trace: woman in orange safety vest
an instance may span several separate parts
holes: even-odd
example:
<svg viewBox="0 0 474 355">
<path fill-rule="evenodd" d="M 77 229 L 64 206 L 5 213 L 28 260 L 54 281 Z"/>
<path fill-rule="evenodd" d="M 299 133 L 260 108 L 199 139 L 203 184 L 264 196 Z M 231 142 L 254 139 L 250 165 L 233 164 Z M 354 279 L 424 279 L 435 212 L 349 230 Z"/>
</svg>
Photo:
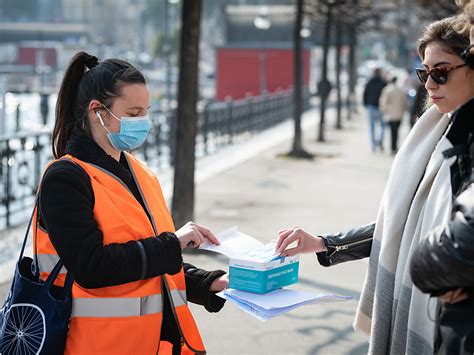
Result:
<svg viewBox="0 0 474 355">
<path fill-rule="evenodd" d="M 183 262 L 181 250 L 191 245 L 195 247 L 205 241 L 220 244 L 212 232 L 201 226 L 191 222 L 176 231 L 156 176 L 143 163 L 127 152 L 136 148 L 144 142 L 150 127 L 148 112 L 150 105 L 150 94 L 143 74 L 129 63 L 116 59 L 102 61 L 84 52 L 79 52 L 73 58 L 66 71 L 59 93 L 56 108 L 56 119 L 53 135 L 53 154 L 56 159 L 47 169 L 42 180 L 36 219 L 37 225 L 35 237 L 39 268 L 45 279 L 60 257 L 65 267 L 58 281 L 64 280 L 66 270 L 73 273 L 75 282 L 72 290 L 73 306 L 65 352 L 75 354 L 205 354 L 203 342 L 187 304 L 188 301 L 203 305 L 209 312 L 218 312 L 225 302 L 214 294 L 228 287 L 227 273 L 220 270 L 209 272 Z"/>
</svg>

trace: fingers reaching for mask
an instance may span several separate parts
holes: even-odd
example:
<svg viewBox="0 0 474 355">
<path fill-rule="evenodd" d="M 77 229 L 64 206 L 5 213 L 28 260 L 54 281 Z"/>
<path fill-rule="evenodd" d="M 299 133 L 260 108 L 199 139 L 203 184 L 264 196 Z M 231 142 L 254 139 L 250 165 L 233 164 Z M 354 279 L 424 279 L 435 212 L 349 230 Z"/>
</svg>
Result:
<svg viewBox="0 0 474 355">
<path fill-rule="evenodd" d="M 314 236 L 302 229 L 303 228 L 296 227 L 289 229 L 284 229 L 279 231 L 279 238 L 276 246 L 276 250 L 275 254 L 286 256 L 293 256 L 299 254 L 318 252 L 324 251 L 325 247 L 324 242 L 322 237 Z M 296 241 L 296 246 L 291 248 L 288 247 Z"/>
<path fill-rule="evenodd" d="M 175 233 L 179 240 L 180 241 L 181 249 L 190 248 L 196 248 L 203 243 L 208 242 L 213 244 L 220 245 L 220 244 L 216 236 L 209 229 L 202 226 L 193 222 L 188 222 L 182 227 L 178 230 Z"/>
</svg>

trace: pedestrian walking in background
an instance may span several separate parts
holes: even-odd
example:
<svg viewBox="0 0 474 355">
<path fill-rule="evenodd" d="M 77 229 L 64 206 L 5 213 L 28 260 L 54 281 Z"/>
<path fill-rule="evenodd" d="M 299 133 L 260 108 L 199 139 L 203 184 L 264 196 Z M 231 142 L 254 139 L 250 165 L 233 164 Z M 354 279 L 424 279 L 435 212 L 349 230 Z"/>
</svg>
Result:
<svg viewBox="0 0 474 355">
<path fill-rule="evenodd" d="M 410 132 L 395 158 L 381 203 L 376 222 L 342 233 L 322 235 L 314 235 L 298 227 L 280 230 L 276 253 L 287 255 L 316 252 L 320 264 L 326 266 L 370 256 L 368 268 L 353 327 L 369 335 L 369 354 L 434 354 L 435 325 L 429 315 L 435 314 L 436 302 L 430 302 L 430 297 L 413 287 L 409 264 L 413 250 L 429 231 L 449 221 L 452 208 L 453 189 L 456 179 L 451 168 L 452 160 L 444 159 L 444 152 L 453 148 L 452 136 L 460 132 L 451 123 L 451 113 L 474 96 L 474 71 L 464 63 L 461 54 L 469 44 L 469 31 L 456 31 L 463 18 L 455 16 L 432 23 L 424 29 L 417 48 L 425 68 L 416 71 L 425 85 L 434 105 L 424 113 Z M 288 248 L 293 242 L 297 243 L 296 247 Z"/>
<path fill-rule="evenodd" d="M 190 222 L 176 231 L 164 199 L 158 179 L 144 164 L 128 152 L 140 146 L 146 139 L 150 126 L 148 111 L 150 107 L 150 94 L 143 74 L 132 65 L 119 59 L 109 59 L 99 62 L 97 58 L 84 52 L 79 52 L 74 56 L 67 69 L 59 92 L 56 108 L 56 119 L 53 134 L 53 154 L 56 160 L 49 165 L 40 184 L 39 207 L 35 212 L 35 248 L 42 277 L 46 278 L 59 258 L 75 280 L 72 290 L 73 308 L 65 350 L 66 354 L 175 354 L 204 353 L 205 349 L 198 330 L 188 306 L 188 301 L 202 305 L 210 312 L 218 312 L 223 306 L 223 300 L 214 294 L 228 286 L 227 274 L 220 270 L 209 272 L 183 262 L 182 249 L 208 241 L 218 244 L 216 237 L 205 227 Z"/>
<path fill-rule="evenodd" d="M 378 149 L 383 150 L 384 128 L 384 122 L 382 114 L 379 108 L 379 101 L 381 93 L 386 84 L 385 79 L 383 81 L 381 69 L 378 68 L 374 70 L 373 75 L 366 85 L 363 94 L 363 103 L 367 110 L 368 111 L 369 127 L 372 151 L 374 152 Z"/>
<path fill-rule="evenodd" d="M 415 96 L 413 104 L 411 108 L 410 117 L 410 122 L 412 128 L 420 116 L 425 112 L 427 105 L 427 92 L 425 87 L 421 82 L 417 87 Z"/>
<path fill-rule="evenodd" d="M 390 82 L 382 91 L 380 99 L 380 108 L 384 118 L 384 121 L 389 125 L 391 134 L 391 154 L 395 155 L 398 148 L 398 133 L 401 122 L 408 107 L 408 102 L 407 97 L 404 91 L 396 85 L 397 81 L 397 77 L 393 77 Z"/>
<path fill-rule="evenodd" d="M 441 306 L 437 315 L 437 329 L 435 343 L 435 351 L 439 354 L 474 354 L 474 192 L 474 97 L 469 102 L 454 113 L 452 127 L 448 136 L 455 148 L 445 152 L 446 159 L 454 160 L 452 164 L 453 175 L 455 179 L 453 186 L 453 207 L 450 220 L 447 224 L 430 232 L 420 243 L 414 252 L 411 262 L 411 276 L 415 285 L 423 292 L 440 298 Z M 466 63 L 474 70 L 474 1 L 465 1 L 466 27 L 470 29 L 471 48 L 466 48 L 463 56 Z"/>
</svg>

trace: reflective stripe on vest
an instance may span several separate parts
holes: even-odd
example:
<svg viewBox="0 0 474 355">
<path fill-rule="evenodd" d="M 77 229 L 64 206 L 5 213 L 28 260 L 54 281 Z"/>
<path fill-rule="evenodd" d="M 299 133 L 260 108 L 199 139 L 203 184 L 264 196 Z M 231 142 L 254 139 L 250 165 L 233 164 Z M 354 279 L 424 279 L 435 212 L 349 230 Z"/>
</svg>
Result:
<svg viewBox="0 0 474 355">
<path fill-rule="evenodd" d="M 72 316 L 77 317 L 116 317 L 137 316 L 158 313 L 162 313 L 162 307 L 161 294 L 142 297 L 126 298 L 74 298 L 73 305 Z M 59 260 L 59 256 L 51 254 L 38 254 L 37 256 L 40 272 L 44 272 L 49 273 Z M 173 302 L 176 307 L 187 304 L 186 291 L 174 289 L 170 291 Z M 60 272 L 66 274 L 67 270 L 63 266 Z"/>
<path fill-rule="evenodd" d="M 50 273 L 54 267 L 60 259 L 58 255 L 52 254 L 37 254 L 37 258 L 38 262 L 39 270 L 42 273 Z M 60 274 L 65 274 L 67 273 L 67 269 L 63 266 L 60 271 Z"/>
<path fill-rule="evenodd" d="M 163 309 L 161 294 L 148 296 L 132 298 L 77 298 L 73 300 L 72 317 L 130 317 L 161 313 Z M 186 304 L 186 291 L 183 291 L 175 289 L 171 291 L 171 296 L 176 307 L 181 306 Z"/>
</svg>

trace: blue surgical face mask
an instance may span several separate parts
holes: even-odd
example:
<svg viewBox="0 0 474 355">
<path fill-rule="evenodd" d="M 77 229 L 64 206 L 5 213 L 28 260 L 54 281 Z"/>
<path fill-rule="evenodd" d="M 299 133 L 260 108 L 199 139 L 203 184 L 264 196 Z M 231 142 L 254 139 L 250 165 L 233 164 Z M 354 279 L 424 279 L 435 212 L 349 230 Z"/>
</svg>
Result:
<svg viewBox="0 0 474 355">
<path fill-rule="evenodd" d="M 113 133 L 108 130 L 104 123 L 100 113 L 98 113 L 99 120 L 103 127 L 108 132 L 107 136 L 111 144 L 116 150 L 121 151 L 132 150 L 137 148 L 143 144 L 147 136 L 150 129 L 150 121 L 148 116 L 130 117 L 121 117 L 120 119 L 104 106 L 105 109 L 115 118 L 120 122 L 120 129 L 118 133 Z"/>
</svg>

